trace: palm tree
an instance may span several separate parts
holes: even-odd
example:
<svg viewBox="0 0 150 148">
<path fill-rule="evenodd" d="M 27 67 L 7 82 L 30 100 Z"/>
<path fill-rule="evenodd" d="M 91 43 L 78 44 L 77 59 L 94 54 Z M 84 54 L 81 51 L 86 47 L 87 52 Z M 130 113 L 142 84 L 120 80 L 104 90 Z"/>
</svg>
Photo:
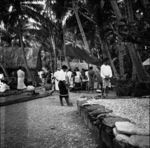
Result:
<svg viewBox="0 0 150 148">
<path fill-rule="evenodd" d="M 125 1 L 124 0 L 122 5 L 118 4 L 116 0 L 109 0 L 105 1 L 101 0 L 101 3 L 97 0 L 91 1 L 87 0 L 86 7 L 90 12 L 92 17 L 91 17 L 97 24 L 100 29 L 100 34 L 102 41 L 102 43 L 110 40 L 111 42 L 107 43 L 110 49 L 111 49 L 111 45 L 115 40 L 119 46 L 119 50 L 124 50 L 125 44 L 122 42 L 130 43 L 130 45 L 128 49 L 129 54 L 132 61 L 133 67 L 135 67 L 139 82 L 141 80 L 145 81 L 147 78 L 145 71 L 139 59 L 139 57 L 136 50 L 134 44 L 132 47 L 131 44 L 135 43 L 139 43 L 139 40 L 136 39 L 137 35 L 140 39 L 140 44 L 145 42 L 147 44 L 149 43 L 144 41 L 141 42 L 142 37 L 141 39 L 140 32 L 138 35 L 138 31 L 134 29 L 136 29 L 136 27 L 132 27 L 133 31 L 129 26 L 134 25 L 130 23 L 127 22 L 131 22 L 133 17 L 133 12 L 135 15 L 135 10 L 131 7 L 133 2 Z M 119 57 L 120 61 L 120 74 L 124 74 L 124 69 L 121 69 L 121 68 L 123 64 L 123 56 L 121 52 Z M 128 15 L 126 15 L 126 10 L 128 10 Z M 137 22 L 133 22 L 136 24 L 138 25 Z M 127 2 L 126 3 L 126 4 L 123 3 Z M 130 19 L 125 19 L 128 18 Z M 133 35 L 130 34 L 132 33 Z"/>
<path fill-rule="evenodd" d="M 74 0 L 70 2 L 69 0 L 61 0 L 63 1 L 56 0 L 55 2 L 53 0 L 49 1 L 49 7 L 52 9 L 56 16 L 56 18 L 60 23 L 62 27 L 62 30 L 63 34 L 64 34 L 66 30 L 64 29 L 66 28 L 64 24 L 63 25 L 64 21 L 64 16 L 65 18 L 69 16 L 68 14 L 69 12 L 72 13 L 76 14 L 74 15 L 76 19 L 82 38 L 83 41 L 85 46 L 85 50 L 90 54 L 90 49 L 88 43 L 87 38 L 84 31 L 80 18 L 78 12 L 79 6 L 78 8 L 78 3 L 80 3 L 80 0 L 76 1 L 74 1 Z M 64 44 L 63 48 L 64 46 L 64 55 L 65 53 L 65 43 L 62 44 Z M 67 58 L 65 54 L 66 60 L 68 63 L 68 59 Z M 64 39 L 62 40 L 65 41 Z M 64 35 L 62 36 L 64 37 Z M 69 66 L 69 63 L 68 64 Z"/>
<path fill-rule="evenodd" d="M 19 0 L 16 0 L 12 1 L 5 1 L 1 2 L 0 9 L 2 10 L 0 16 L 1 16 L 0 21 L 3 21 L 6 29 L 13 34 L 16 34 L 19 39 L 21 48 L 22 50 L 23 57 L 25 66 L 30 78 L 34 81 L 33 77 L 31 73 L 27 64 L 26 58 L 25 55 L 24 47 L 23 36 L 24 27 L 25 23 L 27 23 L 28 18 L 32 18 L 36 20 L 37 21 L 39 21 L 42 17 L 40 13 L 42 9 L 42 8 L 41 4 L 36 3 L 32 3 L 35 1 L 33 0 L 23 0 L 17 1 Z"/>
</svg>

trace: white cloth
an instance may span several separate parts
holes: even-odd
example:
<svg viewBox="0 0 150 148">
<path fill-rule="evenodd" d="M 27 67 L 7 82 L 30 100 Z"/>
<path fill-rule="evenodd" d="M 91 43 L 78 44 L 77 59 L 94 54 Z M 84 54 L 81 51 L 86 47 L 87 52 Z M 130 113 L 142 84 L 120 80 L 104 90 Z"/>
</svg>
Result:
<svg viewBox="0 0 150 148">
<path fill-rule="evenodd" d="M 29 85 L 28 87 L 27 85 L 27 90 L 30 91 L 35 90 L 35 87 L 31 85 Z"/>
<path fill-rule="evenodd" d="M 60 70 L 58 78 L 59 81 L 66 81 L 67 73 L 67 72 L 62 71 L 64 70 Z"/>
<path fill-rule="evenodd" d="M 72 88 L 74 87 L 73 77 L 72 76 L 72 72 L 70 71 L 68 71 L 67 74 L 69 82 L 69 87 Z"/>
<path fill-rule="evenodd" d="M 24 82 L 25 75 L 24 70 L 23 72 L 20 68 L 17 72 L 17 73 L 18 78 L 17 89 L 25 89 L 26 88 L 26 84 L 25 86 Z"/>
<path fill-rule="evenodd" d="M 87 81 L 89 81 L 89 78 L 88 71 L 86 71 L 85 74 L 87 78 Z"/>
<path fill-rule="evenodd" d="M 4 77 L 3 73 L 0 73 L 0 80 L 3 80 L 4 78 Z"/>
<path fill-rule="evenodd" d="M 45 73 L 43 71 L 39 71 L 38 74 L 40 79 L 44 78 L 41 76 Z"/>
<path fill-rule="evenodd" d="M 6 84 L 2 82 L 1 81 L 0 79 L 0 92 L 4 92 L 9 89 L 9 86 Z"/>
<path fill-rule="evenodd" d="M 73 72 L 69 71 L 68 70 L 67 75 L 70 81 L 72 74 L 72 73 Z"/>
<path fill-rule="evenodd" d="M 55 90 L 59 90 L 58 84 L 59 80 L 58 82 L 59 78 L 59 73 L 61 72 L 57 70 L 54 74 L 55 82 Z"/>
<path fill-rule="evenodd" d="M 80 83 L 81 81 L 81 74 L 78 70 L 76 73 L 75 79 L 75 83 Z"/>
<path fill-rule="evenodd" d="M 72 72 L 70 71 L 68 71 L 67 74 L 69 81 L 70 84 L 72 80 Z"/>
<path fill-rule="evenodd" d="M 104 63 L 101 67 L 101 73 L 100 71 L 101 76 L 103 79 L 107 77 L 111 78 L 112 76 L 112 71 L 110 66 L 108 65 L 104 65 Z"/>
</svg>

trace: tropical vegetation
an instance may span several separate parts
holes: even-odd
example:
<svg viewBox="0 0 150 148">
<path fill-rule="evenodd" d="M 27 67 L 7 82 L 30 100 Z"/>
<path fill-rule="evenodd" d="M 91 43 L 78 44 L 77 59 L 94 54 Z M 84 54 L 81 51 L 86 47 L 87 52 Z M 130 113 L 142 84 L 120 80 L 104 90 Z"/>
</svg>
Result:
<svg viewBox="0 0 150 148">
<path fill-rule="evenodd" d="M 50 70 L 55 71 L 58 65 L 58 61 L 62 61 L 65 60 L 69 66 L 70 59 L 66 51 L 66 43 L 70 42 L 73 48 L 78 46 L 90 56 L 99 60 L 99 64 L 96 66 L 100 66 L 103 59 L 108 57 L 116 80 L 120 80 L 124 81 L 129 80 L 141 82 L 146 82 L 150 81 L 150 77 L 141 62 L 150 57 L 150 2 L 146 0 L 91 0 L 22 0 L 6 0 L 0 2 L 0 20 L 1 24 L 0 31 L 0 41 L 1 47 L 8 46 L 10 47 L 15 46 L 21 47 L 23 57 L 26 69 L 33 80 L 32 74 L 30 72 L 26 57 L 25 47 L 33 47 L 34 42 L 39 44 L 41 49 L 46 50 L 50 55 Z"/>
</svg>

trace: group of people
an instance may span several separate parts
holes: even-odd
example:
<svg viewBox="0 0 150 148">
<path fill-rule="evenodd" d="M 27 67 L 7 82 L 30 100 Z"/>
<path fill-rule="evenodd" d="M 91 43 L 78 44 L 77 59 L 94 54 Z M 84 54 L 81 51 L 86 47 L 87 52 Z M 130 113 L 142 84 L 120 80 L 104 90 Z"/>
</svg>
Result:
<svg viewBox="0 0 150 148">
<path fill-rule="evenodd" d="M 17 80 L 16 87 L 17 90 L 22 90 L 26 89 L 30 90 L 29 89 L 31 90 L 32 89 L 33 91 L 34 87 L 29 85 L 28 87 L 25 83 L 25 68 L 21 66 L 19 66 L 18 70 L 16 71 L 17 77 L 16 75 Z M 4 71 L 0 70 L 0 91 L 1 93 L 11 89 L 13 87 L 10 85 L 14 85 L 10 82 L 9 83 L 6 77 L 5 77 L 3 72 Z M 14 79 L 15 78 L 15 74 L 13 74 Z"/>
<path fill-rule="evenodd" d="M 69 97 L 68 93 L 68 89 L 69 91 L 78 90 L 94 90 L 94 85 L 96 81 L 97 83 L 97 89 L 101 90 L 102 96 L 104 97 L 108 95 L 108 91 L 111 86 L 111 82 L 110 82 L 112 75 L 112 71 L 108 61 L 108 59 L 104 59 L 103 64 L 99 67 L 98 67 L 96 71 L 94 71 L 92 65 L 88 70 L 82 69 L 81 72 L 77 66 L 73 71 L 70 69 L 65 65 L 62 66 L 62 70 L 58 68 L 56 72 L 54 74 L 55 86 L 55 90 L 59 91 L 60 93 L 60 99 L 61 105 L 63 105 L 62 101 L 62 97 L 65 97 L 67 103 L 68 104 Z M 66 97 L 64 96 L 68 96 Z"/>
<path fill-rule="evenodd" d="M 83 69 L 82 68 L 81 72 L 77 66 L 74 70 L 68 69 L 69 68 L 65 65 L 62 66 L 60 70 L 59 67 L 56 72 L 54 72 L 53 76 L 47 74 L 51 72 L 49 72 L 44 69 L 42 69 L 39 73 L 39 78 L 41 79 L 42 83 L 45 83 L 45 79 L 49 78 L 51 83 L 53 83 L 54 80 L 54 89 L 60 92 L 60 102 L 63 107 L 64 103 L 63 105 L 63 99 L 64 97 L 68 106 L 71 106 L 72 104 L 69 100 L 69 91 L 80 90 L 93 90 L 95 89 L 94 86 L 95 82 L 97 82 L 97 86 L 96 89 L 102 91 L 101 92 L 104 97 L 108 95 L 108 90 L 111 85 L 110 80 L 112 76 L 112 71 L 110 66 L 108 63 L 108 59 L 105 59 L 100 67 L 97 67 L 97 69 L 95 72 L 92 66 L 89 67 L 89 70 Z M 17 89 L 20 90 L 26 89 L 27 87 L 25 84 L 25 70 L 23 67 L 19 67 L 17 71 Z M 0 92 L 5 92 L 5 91 L 10 89 L 9 85 L 6 82 L 3 74 L 0 70 Z M 46 77 L 43 75 L 46 74 Z"/>
</svg>

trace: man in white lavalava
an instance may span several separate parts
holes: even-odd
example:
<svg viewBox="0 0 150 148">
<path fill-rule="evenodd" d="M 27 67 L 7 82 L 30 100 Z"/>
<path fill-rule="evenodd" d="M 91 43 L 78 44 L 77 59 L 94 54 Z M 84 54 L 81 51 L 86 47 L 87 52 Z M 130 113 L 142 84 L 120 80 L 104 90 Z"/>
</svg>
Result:
<svg viewBox="0 0 150 148">
<path fill-rule="evenodd" d="M 102 95 L 103 97 L 108 96 L 108 91 L 111 86 L 110 78 L 112 77 L 112 70 L 109 64 L 107 63 L 109 62 L 108 58 L 107 58 L 103 60 L 103 65 L 102 63 L 100 74 L 102 78 L 102 87 L 103 87 L 102 91 Z"/>
</svg>

